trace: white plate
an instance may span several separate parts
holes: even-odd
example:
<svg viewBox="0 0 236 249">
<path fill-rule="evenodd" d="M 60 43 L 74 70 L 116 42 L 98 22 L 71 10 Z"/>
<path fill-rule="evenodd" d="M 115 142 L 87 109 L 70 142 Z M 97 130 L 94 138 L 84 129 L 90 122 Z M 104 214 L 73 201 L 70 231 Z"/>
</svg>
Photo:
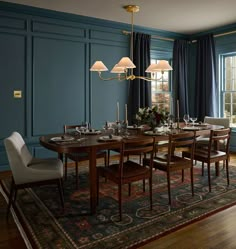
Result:
<svg viewBox="0 0 236 249">
<path fill-rule="evenodd" d="M 144 127 L 140 126 L 127 126 L 128 129 L 142 129 Z"/>
<path fill-rule="evenodd" d="M 181 129 L 189 131 L 200 130 L 200 127 L 191 126 L 189 127 L 184 127 Z"/>
<path fill-rule="evenodd" d="M 160 135 L 165 135 L 166 133 L 167 132 L 159 131 L 154 132 L 152 131 L 147 131 L 143 133 L 146 135 L 154 136 L 157 135 L 155 136 Z"/>
<path fill-rule="evenodd" d="M 102 132 L 98 130 L 96 131 L 91 131 L 81 132 L 82 134 L 89 135 L 94 135 L 99 134 Z"/>
<path fill-rule="evenodd" d="M 99 140 L 102 141 L 118 141 L 122 139 L 122 137 L 120 136 L 114 136 L 114 135 L 111 137 L 107 136 L 103 136 L 99 137 Z"/>
<path fill-rule="evenodd" d="M 69 136 L 63 137 L 65 136 L 62 136 L 58 137 L 54 137 L 50 139 L 50 140 L 54 142 L 58 142 L 71 141 L 75 139 L 72 137 L 67 137 Z"/>
</svg>

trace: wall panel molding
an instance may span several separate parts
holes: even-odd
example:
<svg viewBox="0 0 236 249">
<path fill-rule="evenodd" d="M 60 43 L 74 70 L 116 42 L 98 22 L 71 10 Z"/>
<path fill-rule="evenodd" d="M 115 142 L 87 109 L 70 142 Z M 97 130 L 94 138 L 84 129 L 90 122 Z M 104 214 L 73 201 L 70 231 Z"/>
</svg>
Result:
<svg viewBox="0 0 236 249">
<path fill-rule="evenodd" d="M 22 31 L 27 29 L 27 21 L 23 16 L 22 18 L 18 17 L 9 16 L 6 14 L 0 12 L 0 28 L 12 29 L 13 30 L 20 30 Z"/>
<path fill-rule="evenodd" d="M 56 34 L 67 36 L 77 37 L 84 38 L 86 37 L 86 31 L 85 29 L 73 26 L 56 24 L 54 23 L 50 23 L 39 21 L 32 21 L 32 32 L 37 33 L 46 33 L 51 35 L 52 34 Z"/>
<path fill-rule="evenodd" d="M 89 68 L 95 60 L 103 60 L 110 70 L 121 57 L 130 55 L 129 36 L 123 34 L 122 30 L 130 30 L 130 25 L 93 18 L 35 8 L 22 5 L 0 2 L 0 82 L 4 82 L 4 88 L 0 83 L 0 104 L 5 108 L 0 110 L 2 120 L 0 132 L 0 171 L 6 169 L 6 155 L 2 140 L 15 130 L 21 133 L 33 154 L 40 157 L 47 156 L 51 153 L 39 145 L 39 137 L 44 134 L 63 132 L 63 124 L 79 124 L 83 121 L 90 121 L 95 127 L 100 128 L 106 119 L 113 120 L 117 100 L 120 102 L 121 116 L 124 115 L 124 106 L 127 102 L 128 90 L 128 83 L 115 81 L 111 82 L 101 81 L 96 74 L 90 72 Z M 146 29 L 138 26 L 136 32 L 142 32 L 154 35 L 165 35 L 169 37 L 182 37 L 181 35 L 163 31 Z M 154 41 L 152 50 L 161 49 L 170 51 L 171 47 L 168 42 L 158 42 L 156 46 Z M 13 89 L 22 91 L 22 99 L 12 99 Z"/>
<path fill-rule="evenodd" d="M 33 75 L 32 102 L 32 122 L 33 136 L 39 136 L 44 134 L 62 132 L 64 124 L 76 121 L 85 116 L 84 110 L 85 106 L 85 73 L 86 71 L 84 62 L 85 60 L 85 44 L 81 42 L 68 41 L 49 38 L 33 37 L 33 66 L 32 71 Z"/>
</svg>

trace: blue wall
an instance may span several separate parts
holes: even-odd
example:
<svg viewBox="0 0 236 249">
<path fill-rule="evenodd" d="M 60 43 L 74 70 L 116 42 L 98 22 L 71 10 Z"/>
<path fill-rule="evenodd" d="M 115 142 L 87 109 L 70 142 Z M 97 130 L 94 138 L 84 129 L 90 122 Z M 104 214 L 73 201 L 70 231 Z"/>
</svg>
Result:
<svg viewBox="0 0 236 249">
<path fill-rule="evenodd" d="M 127 102 L 129 82 L 101 81 L 96 74 L 89 71 L 90 66 L 97 60 L 102 60 L 110 70 L 121 57 L 129 55 L 129 36 L 123 34 L 121 30 L 129 30 L 131 25 L 53 11 L 2 2 L 0 2 L 0 114 L 1 118 L 0 127 L 0 171 L 9 169 L 8 163 L 3 144 L 3 139 L 11 134 L 15 130 L 21 133 L 33 154 L 40 157 L 56 155 L 41 147 L 38 142 L 41 135 L 62 132 L 64 124 L 76 124 L 88 120 L 94 128 L 101 128 L 106 120 L 115 120 L 116 102 L 120 102 L 120 116 L 124 118 L 124 107 Z M 151 51 L 152 57 L 159 59 L 172 59 L 173 41 L 159 39 L 154 36 L 160 36 L 175 39 L 194 39 L 200 34 L 190 37 L 184 35 L 135 26 L 135 31 L 147 33 L 152 35 Z M 218 55 L 222 52 L 236 50 L 236 35 L 216 38 L 216 46 Z M 194 68 L 195 62 L 194 45 L 192 45 L 190 56 L 190 71 L 189 75 L 190 95 L 190 109 L 194 107 Z M 22 90 L 22 99 L 13 98 L 13 90 Z M 212 32 L 225 32 L 226 28 L 221 28 Z M 234 24 L 227 29 L 235 29 Z"/>
<path fill-rule="evenodd" d="M 29 7 L 21 5 L 0 2 L 0 114 L 1 118 L 0 127 L 0 171 L 9 169 L 3 143 L 3 139 L 8 136 L 15 130 L 21 133 L 33 154 L 40 157 L 56 155 L 41 147 L 38 142 L 41 135 L 63 132 L 63 124 L 77 124 L 88 120 L 94 128 L 101 128 L 106 120 L 115 121 L 116 102 L 120 102 L 120 115 L 123 119 L 128 93 L 128 82 L 108 81 L 101 81 L 95 73 L 90 73 L 89 69 L 95 60 L 103 60 L 107 67 L 111 69 L 122 56 L 129 56 L 129 36 L 123 34 L 121 30 L 130 30 L 130 25 L 58 12 Z M 168 58 L 172 57 L 173 42 L 153 38 L 152 43 L 152 54 Z M 184 38 L 184 35 L 139 27 L 135 27 L 135 31 L 172 38 Z M 14 89 L 22 91 L 22 98 L 13 98 Z"/>
</svg>

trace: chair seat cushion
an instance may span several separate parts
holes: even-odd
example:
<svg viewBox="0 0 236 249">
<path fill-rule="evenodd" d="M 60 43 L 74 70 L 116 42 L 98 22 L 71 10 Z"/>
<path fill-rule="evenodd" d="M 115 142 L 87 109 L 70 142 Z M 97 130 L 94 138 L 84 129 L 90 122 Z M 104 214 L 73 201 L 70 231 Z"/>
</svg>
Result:
<svg viewBox="0 0 236 249">
<path fill-rule="evenodd" d="M 200 149 L 196 149 L 194 153 L 194 159 L 196 160 L 200 160 L 198 161 L 205 160 L 205 162 L 208 158 L 208 150 Z M 210 153 L 210 159 L 219 158 L 217 157 L 222 157 L 226 156 L 226 153 L 225 152 L 216 150 L 212 150 Z M 190 155 L 191 154 L 187 151 L 186 151 L 182 153 L 184 157 L 189 157 Z"/>
<path fill-rule="evenodd" d="M 203 144 L 204 145 L 208 145 L 209 143 L 209 139 L 210 141 L 209 137 L 201 137 L 201 136 L 197 138 L 196 141 L 196 146 Z M 226 145 L 225 141 L 220 140 L 219 143 L 221 145 Z"/>
<path fill-rule="evenodd" d="M 143 179 L 143 175 L 146 174 L 150 174 L 150 172 L 149 168 L 139 165 L 139 164 L 129 160 L 123 164 L 123 180 L 125 183 L 125 179 L 132 178 L 137 178 L 137 180 Z M 100 175 L 104 176 L 109 178 L 109 176 L 113 179 L 119 179 L 119 164 L 114 164 L 107 167 L 100 167 Z"/>
<path fill-rule="evenodd" d="M 197 145 L 199 143 L 207 144 L 208 146 L 209 141 L 209 137 L 205 137 L 201 136 L 197 138 L 196 141 Z"/>
<path fill-rule="evenodd" d="M 178 170 L 184 168 L 189 168 L 192 166 L 190 160 L 186 158 L 183 158 L 175 155 L 171 157 L 169 168 L 172 171 Z M 167 163 L 168 165 L 167 156 L 169 155 L 165 154 L 161 154 L 156 157 L 154 157 L 153 162 L 153 168 L 154 168 L 165 171 L 167 170 Z M 143 163 L 149 165 L 149 159 L 144 159 Z"/>
<path fill-rule="evenodd" d="M 26 176 L 23 177 L 25 182 L 31 182 L 48 180 L 53 179 L 59 179 L 63 177 L 63 164 L 61 160 L 60 159 L 48 158 L 43 159 L 33 158 L 31 162 L 27 165 L 29 170 L 30 169 L 31 169 L 30 173 Z M 27 178 L 29 179 L 24 179 Z"/>
</svg>

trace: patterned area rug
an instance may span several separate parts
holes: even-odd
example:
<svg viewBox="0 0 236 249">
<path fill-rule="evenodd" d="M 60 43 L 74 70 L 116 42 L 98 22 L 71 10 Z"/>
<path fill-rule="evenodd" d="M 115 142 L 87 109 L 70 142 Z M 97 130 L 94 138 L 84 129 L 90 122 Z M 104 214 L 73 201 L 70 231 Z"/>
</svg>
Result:
<svg viewBox="0 0 236 249">
<path fill-rule="evenodd" d="M 20 220 L 33 243 L 33 247 L 42 248 L 87 248 L 85 249 L 135 248 L 182 227 L 193 222 L 213 214 L 233 205 L 236 203 L 236 167 L 230 167 L 230 185 L 227 187 L 225 172 L 221 166 L 220 177 L 215 177 L 214 167 L 212 167 L 212 193 L 208 192 L 207 172 L 205 172 L 205 176 L 201 176 L 201 168 L 195 165 L 194 176 L 194 180 L 195 196 L 192 198 L 189 177 L 189 171 L 185 171 L 185 180 L 183 184 L 181 178 L 181 174 L 172 174 L 171 190 L 173 202 L 171 208 L 168 204 L 168 197 L 167 190 L 166 175 L 159 171 L 154 171 L 153 188 L 153 200 L 154 204 L 152 212 L 149 208 L 148 188 L 144 194 L 142 190 L 142 181 L 132 185 L 132 191 L 131 196 L 128 196 L 128 189 L 124 185 L 123 192 L 124 190 L 123 218 L 122 223 L 118 221 L 117 187 L 110 182 L 100 178 L 100 190 L 99 203 L 96 215 L 89 215 L 89 208 L 88 173 L 86 166 L 80 168 L 79 183 L 79 190 L 75 190 L 75 176 L 73 168 L 71 169 L 67 180 L 64 185 L 65 193 L 65 213 L 61 211 L 58 191 L 52 186 L 45 186 L 19 191 L 17 201 L 16 212 Z M 5 179 L 2 183 L 3 188 L 7 193 L 9 186 L 9 181 Z"/>
</svg>

